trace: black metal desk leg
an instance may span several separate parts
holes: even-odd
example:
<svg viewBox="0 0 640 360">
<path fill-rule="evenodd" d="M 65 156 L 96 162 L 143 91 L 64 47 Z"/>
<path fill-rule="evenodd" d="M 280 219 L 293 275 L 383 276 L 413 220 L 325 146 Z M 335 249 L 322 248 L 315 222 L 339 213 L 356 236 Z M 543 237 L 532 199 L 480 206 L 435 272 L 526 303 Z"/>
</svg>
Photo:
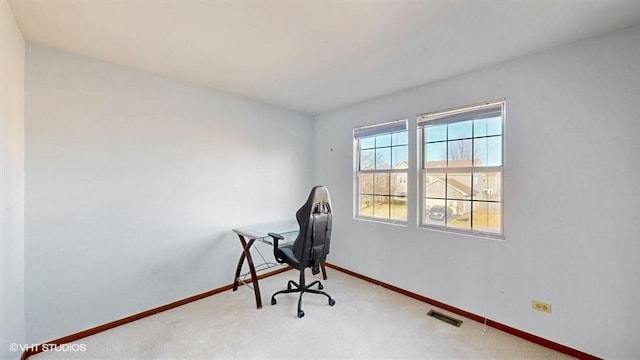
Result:
<svg viewBox="0 0 640 360">
<path fill-rule="evenodd" d="M 250 274 L 251 272 L 252 283 L 256 301 L 256 305 L 259 310 L 262 306 L 261 297 L 258 282 L 258 280 L 254 264 L 251 256 L 250 249 L 256 239 L 250 239 L 247 244 L 245 237 L 241 235 L 238 235 L 240 239 L 243 248 L 243 252 L 240 257 L 236 270 L 235 278 L 234 280 L 233 291 L 237 291 L 240 274 L 245 257 L 249 266 Z"/>
</svg>

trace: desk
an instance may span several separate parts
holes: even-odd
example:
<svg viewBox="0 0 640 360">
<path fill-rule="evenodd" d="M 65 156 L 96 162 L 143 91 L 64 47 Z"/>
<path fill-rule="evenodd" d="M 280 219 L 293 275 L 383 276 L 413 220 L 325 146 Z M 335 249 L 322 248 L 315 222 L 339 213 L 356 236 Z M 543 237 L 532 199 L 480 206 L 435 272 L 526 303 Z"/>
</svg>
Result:
<svg viewBox="0 0 640 360">
<path fill-rule="evenodd" d="M 271 232 L 283 235 L 295 233 L 299 232 L 299 227 L 297 221 L 293 220 L 280 221 L 246 226 L 232 229 L 239 237 L 243 250 L 237 265 L 233 285 L 233 291 L 237 291 L 240 278 L 240 274 L 245 258 L 248 264 L 252 283 L 256 301 L 256 305 L 259 310 L 262 306 L 261 296 L 256 271 L 250 251 L 250 249 L 256 240 L 264 242 L 273 245 L 272 238 L 267 234 Z M 327 279 L 324 264 L 320 264 L 325 281 Z"/>
</svg>

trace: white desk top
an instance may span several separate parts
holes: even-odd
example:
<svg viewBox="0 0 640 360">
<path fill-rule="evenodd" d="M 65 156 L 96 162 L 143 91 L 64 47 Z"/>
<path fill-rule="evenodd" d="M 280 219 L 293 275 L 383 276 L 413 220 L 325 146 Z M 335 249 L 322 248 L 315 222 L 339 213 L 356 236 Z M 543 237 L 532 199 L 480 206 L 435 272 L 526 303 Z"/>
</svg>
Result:
<svg viewBox="0 0 640 360">
<path fill-rule="evenodd" d="M 266 223 L 243 226 L 233 229 L 236 233 L 243 236 L 247 239 L 262 239 L 268 237 L 268 233 L 271 232 L 281 234 L 286 234 L 300 231 L 296 220 L 285 220 L 283 221 L 278 221 Z"/>
</svg>

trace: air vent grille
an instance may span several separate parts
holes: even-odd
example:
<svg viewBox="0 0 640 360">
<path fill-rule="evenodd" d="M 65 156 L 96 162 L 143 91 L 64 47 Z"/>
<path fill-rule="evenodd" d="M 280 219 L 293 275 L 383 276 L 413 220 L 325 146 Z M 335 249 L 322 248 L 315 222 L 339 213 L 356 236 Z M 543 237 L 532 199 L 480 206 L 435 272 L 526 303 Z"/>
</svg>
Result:
<svg viewBox="0 0 640 360">
<path fill-rule="evenodd" d="M 435 318 L 442 321 L 454 326 L 459 327 L 460 327 L 463 322 L 462 320 L 456 319 L 452 317 L 442 313 L 432 310 L 430 310 L 427 314 L 427 315 Z"/>
</svg>

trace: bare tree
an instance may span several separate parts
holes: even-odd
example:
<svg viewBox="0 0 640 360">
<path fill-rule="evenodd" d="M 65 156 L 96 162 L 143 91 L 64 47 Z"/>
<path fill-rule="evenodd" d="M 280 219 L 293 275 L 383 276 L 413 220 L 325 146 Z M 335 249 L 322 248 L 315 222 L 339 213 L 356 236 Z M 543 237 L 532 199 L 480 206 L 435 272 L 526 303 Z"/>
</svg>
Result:
<svg viewBox="0 0 640 360">
<path fill-rule="evenodd" d="M 470 140 L 466 140 L 451 142 L 448 145 L 448 160 L 464 160 L 473 161 L 473 164 L 477 165 L 484 157 L 485 152 L 486 149 L 481 146 L 473 146 L 472 140 L 468 139 Z"/>
<path fill-rule="evenodd" d="M 448 160 L 470 160 L 473 155 L 473 149 L 471 140 L 463 140 L 461 141 L 457 141 L 448 143 Z"/>
</svg>

